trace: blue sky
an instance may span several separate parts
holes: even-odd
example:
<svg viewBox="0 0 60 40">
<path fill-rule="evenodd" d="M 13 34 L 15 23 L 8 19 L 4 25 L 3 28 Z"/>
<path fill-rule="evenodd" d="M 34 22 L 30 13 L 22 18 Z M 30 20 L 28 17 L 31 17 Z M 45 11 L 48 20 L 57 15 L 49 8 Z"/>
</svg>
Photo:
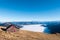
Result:
<svg viewBox="0 0 60 40">
<path fill-rule="evenodd" d="M 60 1 L 58 0 L 0 0 L 0 20 L 1 22 L 5 22 L 8 21 L 6 22 L 11 21 L 60 21 Z"/>
</svg>

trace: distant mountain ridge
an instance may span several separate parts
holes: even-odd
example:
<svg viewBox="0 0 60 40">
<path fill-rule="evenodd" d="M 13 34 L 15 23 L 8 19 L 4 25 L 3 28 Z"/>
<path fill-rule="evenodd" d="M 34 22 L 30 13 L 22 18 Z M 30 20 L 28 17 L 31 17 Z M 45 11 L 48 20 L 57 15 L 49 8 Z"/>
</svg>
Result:
<svg viewBox="0 0 60 40">
<path fill-rule="evenodd" d="M 33 22 L 4 22 L 4 23 L 0 23 L 0 26 L 5 26 L 6 23 L 11 23 L 12 24 L 20 26 L 19 25 L 34 25 L 34 24 L 43 24 L 42 26 L 47 27 L 46 25 L 52 25 L 52 24 L 56 24 L 57 25 L 60 24 L 60 21 L 46 21 L 46 22 L 37 22 L 37 21 L 33 21 Z M 45 23 L 46 25 L 44 25 Z"/>
</svg>

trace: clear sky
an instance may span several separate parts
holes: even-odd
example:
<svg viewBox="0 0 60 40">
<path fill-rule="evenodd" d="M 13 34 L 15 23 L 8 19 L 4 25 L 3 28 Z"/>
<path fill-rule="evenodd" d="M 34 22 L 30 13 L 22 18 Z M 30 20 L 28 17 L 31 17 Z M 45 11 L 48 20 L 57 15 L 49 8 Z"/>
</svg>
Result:
<svg viewBox="0 0 60 40">
<path fill-rule="evenodd" d="M 60 1 L 58 0 L 0 0 L 0 20 L 1 22 L 10 21 L 60 21 Z"/>
</svg>

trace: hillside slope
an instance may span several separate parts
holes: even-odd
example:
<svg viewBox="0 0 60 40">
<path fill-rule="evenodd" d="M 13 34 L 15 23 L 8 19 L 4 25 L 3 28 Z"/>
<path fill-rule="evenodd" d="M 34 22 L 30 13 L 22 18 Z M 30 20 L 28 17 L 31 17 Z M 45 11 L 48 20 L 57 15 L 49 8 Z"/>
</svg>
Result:
<svg viewBox="0 0 60 40">
<path fill-rule="evenodd" d="M 58 34 L 46 34 L 38 32 L 34 32 L 23 30 L 21 30 L 18 32 L 13 33 L 9 32 L 5 32 L 0 29 L 0 40 L 60 40 L 60 34 L 56 33 Z M 1 28 L 1 27 L 0 26 L 0 28 Z"/>
</svg>

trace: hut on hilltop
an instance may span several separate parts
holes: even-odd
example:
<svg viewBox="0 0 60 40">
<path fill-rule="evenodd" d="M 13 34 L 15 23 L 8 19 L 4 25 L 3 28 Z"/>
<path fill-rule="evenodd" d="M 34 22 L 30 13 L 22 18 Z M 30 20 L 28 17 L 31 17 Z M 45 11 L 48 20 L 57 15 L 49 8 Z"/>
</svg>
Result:
<svg viewBox="0 0 60 40">
<path fill-rule="evenodd" d="M 22 26 L 15 25 L 10 23 L 9 23 L 4 24 L 8 26 L 5 28 L 1 28 L 3 31 L 14 32 L 20 31 L 19 30 Z"/>
</svg>

